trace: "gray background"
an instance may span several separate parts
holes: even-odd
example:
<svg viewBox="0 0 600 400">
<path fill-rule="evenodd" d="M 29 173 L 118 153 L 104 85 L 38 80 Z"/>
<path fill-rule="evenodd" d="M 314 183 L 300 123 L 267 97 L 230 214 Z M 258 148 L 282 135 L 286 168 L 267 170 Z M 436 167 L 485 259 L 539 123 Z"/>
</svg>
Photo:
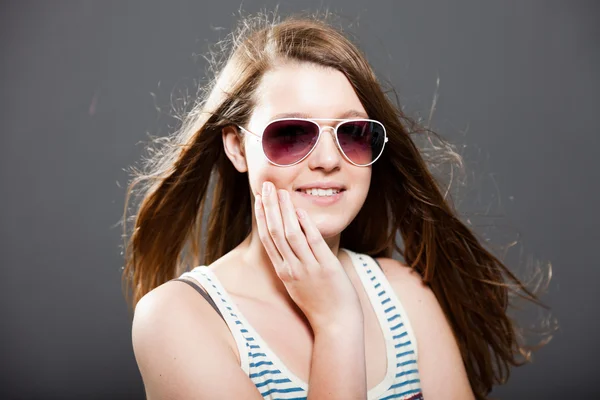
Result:
<svg viewBox="0 0 600 400">
<path fill-rule="evenodd" d="M 0 265 L 0 399 L 134 399 L 143 397 L 143 388 L 131 349 L 129 315 L 121 293 L 120 219 L 128 175 L 122 170 L 138 160 L 148 134 L 165 135 L 176 122 L 169 117 L 172 98 L 204 77 L 205 60 L 199 55 L 234 26 L 240 2 L 162 1 L 17 1 L 2 2 L 0 30 L 2 61 L 0 65 Z M 466 205 L 485 207 L 502 216 L 497 223 L 518 233 L 526 255 L 553 262 L 554 278 L 545 299 L 562 325 L 551 344 L 536 354 L 533 364 L 514 370 L 509 383 L 493 392 L 503 399 L 596 397 L 600 392 L 596 385 L 600 326 L 597 318 L 599 266 L 596 252 L 599 241 L 600 170 L 596 157 L 600 143 L 598 128 L 600 8 L 595 1 L 341 1 L 281 2 L 280 12 L 328 7 L 350 21 L 359 21 L 356 30 L 363 48 L 380 75 L 394 84 L 407 111 L 427 115 L 440 78 L 439 99 L 433 127 L 444 136 L 463 145 L 473 179 L 464 194 Z M 248 12 L 275 6 L 273 1 L 245 1 L 242 8 Z"/>
</svg>

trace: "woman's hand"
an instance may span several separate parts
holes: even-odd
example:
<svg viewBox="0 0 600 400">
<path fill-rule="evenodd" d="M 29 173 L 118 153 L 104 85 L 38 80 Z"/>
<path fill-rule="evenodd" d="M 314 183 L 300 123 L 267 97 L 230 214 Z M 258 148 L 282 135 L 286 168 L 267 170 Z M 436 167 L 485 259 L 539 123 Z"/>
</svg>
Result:
<svg viewBox="0 0 600 400">
<path fill-rule="evenodd" d="M 355 289 L 344 269 L 304 210 L 294 208 L 288 192 L 284 190 L 276 191 L 272 182 L 264 182 L 263 193 L 255 197 L 255 210 L 259 236 L 270 258 L 278 276 L 282 281 L 292 299 L 304 313 L 315 333 L 322 329 L 338 328 L 363 321 L 362 309 Z"/>
</svg>

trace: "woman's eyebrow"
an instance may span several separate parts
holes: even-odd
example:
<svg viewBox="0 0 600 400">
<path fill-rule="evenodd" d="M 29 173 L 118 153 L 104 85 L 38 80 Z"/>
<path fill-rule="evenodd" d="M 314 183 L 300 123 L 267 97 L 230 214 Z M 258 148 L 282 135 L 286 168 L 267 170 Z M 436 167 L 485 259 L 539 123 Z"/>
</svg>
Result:
<svg viewBox="0 0 600 400">
<path fill-rule="evenodd" d="M 364 118 L 368 118 L 368 115 L 364 112 L 352 109 L 345 112 L 337 116 L 331 117 L 333 119 L 344 119 L 354 117 Z M 279 113 L 271 117 L 271 120 L 282 118 L 304 118 L 308 119 L 313 118 L 310 114 L 304 113 L 293 112 L 289 113 Z"/>
<path fill-rule="evenodd" d="M 364 112 L 352 109 L 353 110 L 349 110 L 339 116 L 340 119 L 343 119 L 353 117 L 365 118 L 369 118 L 367 114 Z"/>
<path fill-rule="evenodd" d="M 275 115 L 270 118 L 271 120 L 283 118 L 311 118 L 309 114 L 303 113 L 291 112 L 293 113 L 280 113 Z"/>
</svg>

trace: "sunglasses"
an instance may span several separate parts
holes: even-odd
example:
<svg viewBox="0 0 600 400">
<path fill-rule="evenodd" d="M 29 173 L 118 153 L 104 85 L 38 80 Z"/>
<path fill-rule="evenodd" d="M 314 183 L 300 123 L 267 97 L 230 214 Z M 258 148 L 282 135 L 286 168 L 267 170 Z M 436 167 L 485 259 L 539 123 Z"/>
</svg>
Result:
<svg viewBox="0 0 600 400">
<path fill-rule="evenodd" d="M 264 129 L 261 136 L 242 127 L 238 126 L 242 131 L 253 135 L 261 139 L 264 154 L 271 163 L 277 166 L 291 166 L 300 162 L 310 155 L 316 146 L 323 130 L 329 128 L 334 130 L 337 145 L 344 157 L 351 163 L 357 166 L 368 166 L 372 164 L 381 156 L 385 144 L 388 140 L 385 128 L 379 121 L 368 119 L 320 119 L 284 118 L 271 121 Z M 341 121 L 334 127 L 322 127 L 315 121 Z"/>
</svg>

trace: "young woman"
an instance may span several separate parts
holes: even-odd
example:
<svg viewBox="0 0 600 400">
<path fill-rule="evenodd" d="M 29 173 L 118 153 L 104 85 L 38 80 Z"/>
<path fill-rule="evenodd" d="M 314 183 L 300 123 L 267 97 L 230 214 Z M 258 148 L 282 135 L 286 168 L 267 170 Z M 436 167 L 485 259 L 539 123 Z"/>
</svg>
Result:
<svg viewBox="0 0 600 400">
<path fill-rule="evenodd" d="M 132 185 L 144 184 L 129 245 L 125 277 L 133 292 L 133 347 L 149 399 L 454 399 L 485 398 L 494 384 L 504 381 L 520 350 L 513 324 L 506 314 L 509 289 L 506 279 L 536 300 L 497 258 L 487 252 L 449 206 L 408 134 L 405 116 L 388 100 L 363 54 L 339 31 L 317 19 L 290 18 L 278 23 L 245 23 L 233 40 L 231 52 L 207 96 L 196 104 L 170 146 L 155 154 L 145 175 L 140 175 Z M 405 264 L 391 258 L 394 249 L 404 257 Z"/>
</svg>

